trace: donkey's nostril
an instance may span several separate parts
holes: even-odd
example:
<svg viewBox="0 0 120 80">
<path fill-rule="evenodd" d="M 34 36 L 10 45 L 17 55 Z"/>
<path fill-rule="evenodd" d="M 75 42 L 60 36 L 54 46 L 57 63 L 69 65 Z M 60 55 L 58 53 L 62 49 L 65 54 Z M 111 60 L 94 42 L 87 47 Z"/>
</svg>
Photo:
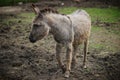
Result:
<svg viewBox="0 0 120 80">
<path fill-rule="evenodd" d="M 30 42 L 34 43 L 35 42 L 37 41 L 31 37 L 29 37 Z"/>
</svg>

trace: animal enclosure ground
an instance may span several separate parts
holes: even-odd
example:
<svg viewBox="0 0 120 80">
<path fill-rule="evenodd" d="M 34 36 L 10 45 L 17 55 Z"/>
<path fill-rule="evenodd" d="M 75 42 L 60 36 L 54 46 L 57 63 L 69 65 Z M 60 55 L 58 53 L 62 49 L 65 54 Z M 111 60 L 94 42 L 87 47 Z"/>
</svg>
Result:
<svg viewBox="0 0 120 80">
<path fill-rule="evenodd" d="M 28 38 L 31 27 L 31 23 L 33 18 L 34 18 L 35 14 L 31 12 L 25 12 L 14 14 L 13 13 L 9 14 L 0 14 L 0 80 L 119 80 L 120 78 L 120 25 L 120 10 L 116 8 L 102 8 L 104 9 L 98 8 L 82 8 L 84 9 L 91 15 L 92 19 L 92 28 L 90 40 L 89 51 L 87 64 L 88 68 L 83 70 L 82 65 L 83 58 L 82 49 L 83 48 L 81 45 L 79 50 L 78 50 L 76 67 L 72 69 L 70 76 L 68 79 L 64 78 L 62 73 L 58 66 L 55 56 L 55 42 L 50 34 L 49 36 L 48 36 L 34 44 L 30 43 Z M 67 14 L 72 12 L 78 8 L 73 7 L 67 8 L 58 8 L 61 13 Z M 61 53 L 64 61 L 65 50 Z"/>
</svg>

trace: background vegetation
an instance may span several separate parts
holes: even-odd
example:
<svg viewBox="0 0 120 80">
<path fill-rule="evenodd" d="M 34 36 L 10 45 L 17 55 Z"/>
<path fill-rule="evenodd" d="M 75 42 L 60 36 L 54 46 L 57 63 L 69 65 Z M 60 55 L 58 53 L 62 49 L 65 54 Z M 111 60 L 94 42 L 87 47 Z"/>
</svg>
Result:
<svg viewBox="0 0 120 80">
<path fill-rule="evenodd" d="M 20 2 L 26 3 L 31 2 L 36 2 L 40 0 L 0 0 L 0 6 L 9 6 L 16 5 Z"/>
<path fill-rule="evenodd" d="M 0 6 L 10 6 L 10 5 L 17 5 L 19 2 L 23 2 L 23 3 L 29 3 L 29 2 L 37 2 L 37 1 L 42 1 L 42 0 L 0 0 Z M 68 0 L 68 1 L 79 1 L 79 2 L 87 2 L 87 1 L 91 1 L 91 2 L 103 2 L 103 4 L 106 4 L 106 5 L 114 5 L 114 6 L 117 6 L 120 7 L 120 0 Z M 46 0 L 46 1 L 65 1 L 65 0 Z M 44 0 L 43 0 L 44 1 Z"/>
</svg>

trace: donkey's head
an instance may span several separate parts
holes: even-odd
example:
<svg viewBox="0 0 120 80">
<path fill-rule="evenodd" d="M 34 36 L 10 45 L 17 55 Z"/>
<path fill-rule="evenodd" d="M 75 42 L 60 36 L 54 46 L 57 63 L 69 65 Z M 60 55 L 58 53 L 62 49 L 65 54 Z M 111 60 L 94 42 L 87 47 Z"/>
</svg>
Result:
<svg viewBox="0 0 120 80">
<path fill-rule="evenodd" d="M 39 8 L 34 5 L 32 5 L 34 12 L 35 10 L 36 15 L 35 19 L 33 21 L 32 26 L 32 30 L 31 30 L 29 38 L 30 42 L 34 43 L 35 42 L 41 39 L 46 36 L 49 32 L 49 26 L 47 25 L 48 24 L 43 21 L 44 20 L 43 16 L 44 17 L 40 12 Z"/>
</svg>

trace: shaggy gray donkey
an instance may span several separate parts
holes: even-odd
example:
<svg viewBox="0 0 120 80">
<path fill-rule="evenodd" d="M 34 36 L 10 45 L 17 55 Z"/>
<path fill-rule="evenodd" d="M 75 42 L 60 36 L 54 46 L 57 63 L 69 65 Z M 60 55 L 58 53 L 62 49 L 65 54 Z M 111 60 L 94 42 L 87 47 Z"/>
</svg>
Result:
<svg viewBox="0 0 120 80">
<path fill-rule="evenodd" d="M 34 43 L 35 42 L 42 39 L 50 33 L 52 34 L 56 42 L 57 42 L 56 47 L 56 58 L 60 67 L 64 73 L 65 75 L 65 77 L 69 77 L 71 69 L 71 63 L 73 66 L 76 62 L 76 53 L 77 49 L 80 44 L 84 43 L 84 52 L 83 67 L 86 68 L 86 58 L 88 50 L 88 43 L 90 34 L 91 26 L 91 20 L 87 12 L 83 10 L 77 10 L 74 12 L 68 15 L 61 14 L 57 12 L 57 11 L 50 8 L 46 8 L 41 10 L 36 6 L 33 3 L 32 7 L 35 13 L 36 13 L 36 17 L 34 19 L 32 23 L 32 30 L 31 30 L 29 38 L 30 42 Z M 60 55 L 63 45 L 64 46 L 66 47 L 66 63 L 65 66 L 62 62 Z"/>
</svg>

